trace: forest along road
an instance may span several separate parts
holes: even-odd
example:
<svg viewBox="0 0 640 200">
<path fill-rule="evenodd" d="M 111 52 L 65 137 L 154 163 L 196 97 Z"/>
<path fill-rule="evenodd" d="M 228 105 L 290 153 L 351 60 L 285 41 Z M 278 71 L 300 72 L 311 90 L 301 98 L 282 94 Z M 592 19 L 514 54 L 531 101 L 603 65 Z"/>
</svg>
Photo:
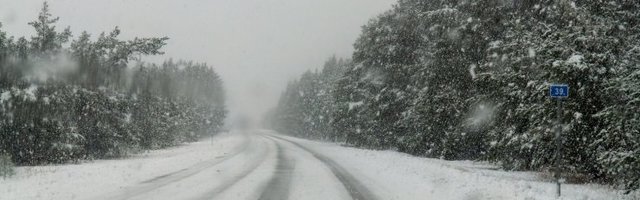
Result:
<svg viewBox="0 0 640 200">
<path fill-rule="evenodd" d="M 250 199 L 271 200 L 294 199 L 336 199 L 373 200 L 380 199 L 355 176 L 343 166 L 328 157 L 317 152 L 297 142 L 292 138 L 281 136 L 269 131 L 256 131 L 237 133 L 234 137 L 243 137 L 242 141 L 237 143 L 225 156 L 205 160 L 189 167 L 144 180 L 136 184 L 121 188 L 112 192 L 108 195 L 101 195 L 100 199 L 190 199 L 197 200 L 220 199 Z"/>
</svg>

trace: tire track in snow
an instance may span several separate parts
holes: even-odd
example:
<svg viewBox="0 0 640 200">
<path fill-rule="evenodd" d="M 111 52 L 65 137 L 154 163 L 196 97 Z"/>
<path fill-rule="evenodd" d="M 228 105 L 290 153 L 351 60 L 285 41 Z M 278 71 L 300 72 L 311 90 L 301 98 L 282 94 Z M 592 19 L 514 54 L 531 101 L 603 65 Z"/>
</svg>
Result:
<svg viewBox="0 0 640 200">
<path fill-rule="evenodd" d="M 277 164 L 272 178 L 269 180 L 260 197 L 259 200 L 277 200 L 288 199 L 291 181 L 295 167 L 295 160 L 287 156 L 282 146 L 274 139 L 263 136 L 268 139 L 273 141 L 277 146 L 277 154 L 278 152 L 277 160 Z"/>
<path fill-rule="evenodd" d="M 227 180 L 222 184 L 210 190 L 204 194 L 192 200 L 205 200 L 216 199 L 217 196 L 246 177 L 257 169 L 266 160 L 267 154 L 270 152 L 269 147 L 267 147 L 267 150 L 261 151 L 260 150 L 261 154 L 256 157 L 260 158 L 256 161 L 243 166 L 250 166 L 245 168 L 237 175 L 232 177 L 231 179 Z"/>
<path fill-rule="evenodd" d="M 329 167 L 332 172 L 336 177 L 343 185 L 353 200 L 378 200 L 379 198 L 374 194 L 363 184 L 345 169 L 341 166 L 331 159 L 310 149 L 290 140 L 277 136 L 273 135 L 269 135 L 265 137 L 275 138 L 278 140 L 285 141 L 292 144 L 309 153 Z"/>
<path fill-rule="evenodd" d="M 166 174 L 159 176 L 140 182 L 140 184 L 123 189 L 124 191 L 117 194 L 106 199 L 120 199 L 124 200 L 133 198 L 147 193 L 164 186 L 174 183 L 192 176 L 197 174 L 204 170 L 215 166 L 238 155 L 243 152 L 247 150 L 249 143 L 250 138 L 247 137 L 242 143 L 241 145 L 234 147 L 231 154 L 223 157 L 217 157 L 211 160 L 201 162 L 187 168 Z"/>
</svg>

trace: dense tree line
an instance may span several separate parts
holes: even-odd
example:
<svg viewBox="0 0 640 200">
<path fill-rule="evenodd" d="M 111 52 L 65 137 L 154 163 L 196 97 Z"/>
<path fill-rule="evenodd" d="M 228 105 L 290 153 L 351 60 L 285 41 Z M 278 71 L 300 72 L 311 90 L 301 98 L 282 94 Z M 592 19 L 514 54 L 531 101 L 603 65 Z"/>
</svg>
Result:
<svg viewBox="0 0 640 200">
<path fill-rule="evenodd" d="M 276 109 L 270 112 L 267 123 L 271 126 L 287 133 L 293 133 L 300 136 L 310 138 L 328 140 L 337 140 L 339 135 L 334 135 L 338 131 L 333 131 L 332 122 L 332 111 L 336 110 L 333 99 L 334 87 L 335 81 L 342 75 L 343 71 L 350 62 L 342 59 L 338 59 L 334 56 L 326 62 L 321 71 L 308 71 L 303 74 L 301 79 L 290 82 L 281 97 Z"/>
<path fill-rule="evenodd" d="M 364 28 L 354 46 L 355 50 L 350 63 L 341 64 L 341 74 L 337 76 L 320 73 L 306 73 L 301 79 L 291 83 L 282 96 L 279 105 L 272 113 L 271 125 L 280 131 L 295 135 L 329 139 L 369 148 L 392 149 L 417 155 L 446 159 L 480 159 L 500 163 L 505 169 L 520 170 L 548 170 L 553 166 L 555 107 L 555 102 L 547 96 L 549 83 L 568 83 L 571 87 L 570 96 L 561 115 L 562 121 L 564 154 L 562 158 L 566 173 L 587 175 L 592 180 L 622 185 L 631 190 L 640 188 L 640 106 L 640 44 L 640 2 L 624 0 L 602 1 L 573 1 L 527 0 L 518 1 L 484 0 L 476 1 L 400 0 L 392 9 L 371 20 Z"/>
<path fill-rule="evenodd" d="M 145 55 L 159 55 L 168 38 L 136 38 L 132 40 L 117 39 L 121 31 L 117 27 L 109 33 L 102 33 L 95 40 L 85 31 L 74 39 L 69 28 L 60 31 L 56 26 L 58 18 L 51 16 L 46 1 L 37 19 L 29 24 L 35 29 L 35 35 L 29 39 L 11 37 L 0 30 L 0 157 L 10 157 L 13 162 L 19 165 L 32 165 L 76 161 L 80 159 L 90 159 L 120 157 L 136 151 L 166 147 L 197 140 L 218 131 L 222 125 L 226 113 L 224 93 L 221 80 L 214 70 L 204 64 L 169 60 L 159 65 L 143 63 L 138 59 Z"/>
</svg>

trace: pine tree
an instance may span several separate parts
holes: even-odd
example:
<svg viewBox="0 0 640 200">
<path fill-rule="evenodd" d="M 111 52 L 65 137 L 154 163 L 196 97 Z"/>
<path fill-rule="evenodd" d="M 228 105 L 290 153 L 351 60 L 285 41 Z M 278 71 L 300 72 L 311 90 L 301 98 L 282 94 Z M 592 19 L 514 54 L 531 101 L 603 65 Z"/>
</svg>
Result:
<svg viewBox="0 0 640 200">
<path fill-rule="evenodd" d="M 131 40 L 119 40 L 120 28 L 116 28 L 108 34 L 102 33 L 93 41 L 89 33 L 84 32 L 67 47 L 71 36 L 69 29 L 59 32 L 55 27 L 59 19 L 51 15 L 46 1 L 37 19 L 29 24 L 35 29 L 36 34 L 29 39 L 22 37 L 16 40 L 0 30 L 0 156 L 7 154 L 17 165 L 31 165 L 72 162 L 82 159 L 93 159 L 122 157 L 139 150 L 161 148 L 196 140 L 219 131 L 227 114 L 222 80 L 215 71 L 206 65 L 186 61 L 170 62 L 162 66 L 137 62 L 129 80 L 126 69 L 131 61 L 139 61 L 140 56 L 164 54 L 161 50 L 168 38 L 164 37 L 138 38 Z M 54 74 L 47 80 L 40 80 L 30 77 L 42 67 L 40 63 L 53 63 L 62 57 L 78 64 L 79 70 L 66 75 Z"/>
<path fill-rule="evenodd" d="M 36 35 L 32 37 L 30 42 L 32 51 L 38 54 L 47 53 L 56 53 L 62 46 L 62 44 L 67 42 L 71 36 L 71 32 L 69 26 L 62 32 L 58 33 L 54 24 L 58 22 L 59 18 L 57 17 L 52 17 L 49 8 L 49 4 L 45 1 L 39 14 L 37 20 L 29 23 L 36 31 Z"/>
</svg>

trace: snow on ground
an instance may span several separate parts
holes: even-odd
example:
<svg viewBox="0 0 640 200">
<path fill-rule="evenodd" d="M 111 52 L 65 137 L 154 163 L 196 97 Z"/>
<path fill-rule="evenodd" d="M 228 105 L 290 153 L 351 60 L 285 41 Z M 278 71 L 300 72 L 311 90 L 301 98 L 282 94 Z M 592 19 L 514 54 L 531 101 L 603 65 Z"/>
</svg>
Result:
<svg viewBox="0 0 640 200">
<path fill-rule="evenodd" d="M 18 167 L 16 176 L 8 179 L 0 179 L 0 200 L 39 199 L 240 199 L 252 199 L 272 195 L 276 197 L 287 196 L 291 199 L 348 199 L 349 195 L 343 184 L 335 177 L 327 162 L 320 160 L 309 151 L 291 143 L 269 136 L 273 131 L 258 131 L 247 134 L 220 134 L 210 141 L 206 140 L 178 147 L 139 154 L 126 159 L 89 161 L 84 163 L 52 166 Z M 382 200 L 442 200 L 544 200 L 555 199 L 555 183 L 539 178 L 539 174 L 532 172 L 505 172 L 490 164 L 468 161 L 447 161 L 416 157 L 392 151 L 377 151 L 345 147 L 335 144 L 286 137 L 339 165 Z M 596 184 L 588 185 L 564 184 L 562 200 L 623 200 L 640 199 L 638 195 L 625 197 L 622 191 Z"/>
<path fill-rule="evenodd" d="M 391 151 L 380 151 L 343 147 L 337 144 L 317 142 L 287 137 L 331 158 L 346 168 L 358 177 L 383 199 L 421 199 L 482 200 L 486 199 L 497 200 L 540 200 L 555 199 L 555 183 L 541 180 L 536 172 L 511 172 L 501 171 L 491 164 L 468 161 L 448 161 L 417 157 L 402 153 Z M 624 195 L 623 191 L 596 184 L 579 185 L 573 184 L 563 184 L 562 189 L 563 193 L 562 200 L 623 200 L 640 199 L 640 195 Z"/>
<path fill-rule="evenodd" d="M 327 176 L 327 174 L 332 174 L 331 170 L 325 165 L 308 152 L 302 151 L 297 147 L 287 143 L 283 143 L 291 156 L 296 160 L 295 167 L 293 174 L 290 195 L 289 193 L 289 198 L 293 200 L 303 199 L 308 200 L 348 199 L 348 192 L 342 187 L 329 187 L 340 181 L 334 176 Z"/>
<path fill-rule="evenodd" d="M 215 137 L 213 141 L 207 140 L 173 148 L 153 151 L 136 155 L 130 158 L 114 160 L 99 160 L 76 164 L 49 166 L 18 167 L 16 176 L 6 179 L 0 179 L 0 200 L 37 199 L 91 199 L 98 194 L 103 194 L 138 184 L 151 178 L 160 176 L 187 168 L 210 158 L 223 157 L 243 142 L 245 138 L 230 134 L 224 133 Z"/>
</svg>

